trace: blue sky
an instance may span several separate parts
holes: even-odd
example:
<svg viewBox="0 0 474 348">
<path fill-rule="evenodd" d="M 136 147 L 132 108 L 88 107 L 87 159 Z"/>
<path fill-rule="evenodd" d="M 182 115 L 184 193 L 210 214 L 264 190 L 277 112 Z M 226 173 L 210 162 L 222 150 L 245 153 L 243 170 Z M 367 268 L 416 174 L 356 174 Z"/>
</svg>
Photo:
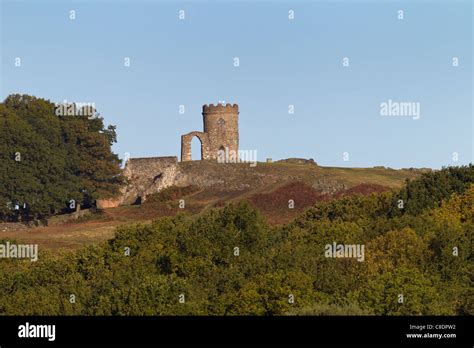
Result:
<svg viewBox="0 0 474 348">
<path fill-rule="evenodd" d="M 472 63 L 473 54 L 472 27 L 473 10 L 471 1 L 219 1 L 1 1 L 1 100 L 13 93 L 29 94 L 59 102 L 64 101 L 93 102 L 107 123 L 117 125 L 118 142 L 113 148 L 122 158 L 127 151 L 133 157 L 180 155 L 180 135 L 202 128 L 202 105 L 222 100 L 240 105 L 240 149 L 257 150 L 259 160 L 298 157 L 313 158 L 323 166 L 365 167 L 379 165 L 394 167 L 439 167 L 473 162 Z M 420 118 L 381 116 L 380 104 L 389 100 L 400 102 L 415 102 L 420 104 Z M 124 57 L 131 57 L 131 67 L 124 67 Z M 179 10 L 185 10 L 185 20 L 178 19 Z M 453 56 L 458 58 L 460 66 L 452 67 Z M 398 20 L 398 10 L 404 10 L 404 20 Z M 15 67 L 15 57 L 21 57 L 21 67 Z M 349 67 L 343 67 L 343 57 L 349 57 Z M 289 10 L 294 10 L 295 19 L 288 20 Z M 240 67 L 234 67 L 234 57 L 239 57 Z M 287 112 L 290 103 L 295 109 L 294 115 Z M 185 114 L 179 114 L 179 105 L 185 105 Z M 74 10 L 77 18 L 70 20 L 70 10 Z M 343 153 L 348 152 L 349 160 L 344 162 Z M 458 162 L 453 161 L 453 153 L 458 153 Z"/>
</svg>

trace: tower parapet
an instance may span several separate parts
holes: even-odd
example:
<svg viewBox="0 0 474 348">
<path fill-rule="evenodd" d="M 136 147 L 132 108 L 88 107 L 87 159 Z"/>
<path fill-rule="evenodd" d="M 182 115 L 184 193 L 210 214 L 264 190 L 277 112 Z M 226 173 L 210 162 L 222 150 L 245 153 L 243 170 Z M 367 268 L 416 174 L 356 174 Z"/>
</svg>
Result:
<svg viewBox="0 0 474 348">
<path fill-rule="evenodd" d="M 220 103 L 216 105 L 212 104 L 207 104 L 203 105 L 203 114 L 214 113 L 225 113 L 229 112 L 238 113 L 239 109 L 238 104 L 220 104 Z"/>
</svg>

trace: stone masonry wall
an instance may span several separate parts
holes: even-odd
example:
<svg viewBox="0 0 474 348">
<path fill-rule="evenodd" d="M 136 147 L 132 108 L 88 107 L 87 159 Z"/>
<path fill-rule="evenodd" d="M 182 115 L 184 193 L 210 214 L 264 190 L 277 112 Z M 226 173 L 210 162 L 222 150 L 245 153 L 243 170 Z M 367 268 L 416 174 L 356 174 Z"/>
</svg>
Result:
<svg viewBox="0 0 474 348">
<path fill-rule="evenodd" d="M 174 156 L 172 157 L 133 158 L 127 162 L 124 169 L 124 173 L 129 182 L 124 192 L 121 204 L 131 204 L 143 202 L 149 194 L 158 192 L 169 186 L 175 185 L 179 181 L 182 174 L 181 170 L 178 165 L 178 158 Z"/>
</svg>

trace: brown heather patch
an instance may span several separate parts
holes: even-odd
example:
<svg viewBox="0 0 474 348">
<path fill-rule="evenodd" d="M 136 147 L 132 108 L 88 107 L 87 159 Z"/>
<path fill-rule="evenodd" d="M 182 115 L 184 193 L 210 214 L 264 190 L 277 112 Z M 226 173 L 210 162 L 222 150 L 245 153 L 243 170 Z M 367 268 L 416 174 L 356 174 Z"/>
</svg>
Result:
<svg viewBox="0 0 474 348">
<path fill-rule="evenodd" d="M 352 187 L 343 191 L 337 192 L 334 197 L 348 196 L 357 194 L 364 195 L 369 195 L 373 193 L 380 193 L 385 192 L 390 190 L 390 188 L 385 186 L 374 184 L 368 184 L 364 183 Z"/>
<path fill-rule="evenodd" d="M 319 202 L 333 200 L 345 196 L 358 195 L 368 195 L 374 193 L 379 193 L 390 190 L 390 188 L 375 184 L 359 184 L 348 189 L 339 191 L 333 194 L 320 193 L 307 184 L 300 182 L 294 182 L 283 186 L 270 193 L 256 194 L 250 197 L 249 202 L 256 208 L 260 210 L 268 222 L 273 225 L 286 223 L 292 220 L 302 213 L 306 209 Z M 289 200 L 293 200 L 294 204 L 294 209 L 289 209 Z"/>
</svg>

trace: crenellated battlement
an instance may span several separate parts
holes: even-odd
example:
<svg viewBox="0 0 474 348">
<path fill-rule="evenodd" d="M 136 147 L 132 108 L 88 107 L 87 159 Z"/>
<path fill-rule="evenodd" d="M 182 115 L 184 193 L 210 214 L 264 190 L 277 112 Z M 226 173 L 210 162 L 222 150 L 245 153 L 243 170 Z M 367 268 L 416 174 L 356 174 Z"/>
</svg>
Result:
<svg viewBox="0 0 474 348">
<path fill-rule="evenodd" d="M 238 113 L 239 109 L 238 104 L 220 104 L 220 103 L 216 105 L 212 104 L 207 104 L 203 105 L 203 114 L 216 113 L 227 113 L 231 112 L 234 113 Z"/>
</svg>

